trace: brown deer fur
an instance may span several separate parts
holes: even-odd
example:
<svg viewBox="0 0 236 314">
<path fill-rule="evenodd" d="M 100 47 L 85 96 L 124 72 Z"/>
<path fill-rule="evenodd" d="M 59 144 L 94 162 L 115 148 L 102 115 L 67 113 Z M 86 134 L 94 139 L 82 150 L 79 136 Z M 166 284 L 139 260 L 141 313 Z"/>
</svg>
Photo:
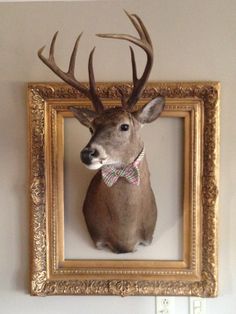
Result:
<svg viewBox="0 0 236 314">
<path fill-rule="evenodd" d="M 137 186 L 130 183 L 124 178 L 120 178 L 112 187 L 108 187 L 104 182 L 99 170 L 90 183 L 84 203 L 83 207 L 83 211 L 88 229 L 93 240 L 96 246 L 100 248 L 107 246 L 114 252 L 118 253 L 133 252 L 138 244 L 142 244 L 146 245 L 151 243 L 157 216 L 157 210 L 154 195 L 150 183 L 150 176 L 147 162 L 145 156 L 139 165 L 140 177 L 140 184 Z M 90 163 L 85 163 L 87 167 L 92 169 L 99 168 L 106 164 L 112 163 L 119 167 L 133 162 L 140 152 L 144 145 L 139 133 L 142 124 L 151 122 L 159 116 L 164 106 L 164 99 L 159 97 L 153 100 L 140 110 L 133 113 L 128 112 L 121 108 L 115 108 L 106 110 L 101 114 L 94 118 L 94 112 L 74 107 L 70 108 L 80 122 L 88 127 L 93 129 L 93 135 L 84 150 L 91 149 L 96 149 L 98 152 L 98 156 L 91 159 Z M 129 131 L 121 131 L 119 127 L 123 124 L 129 125 Z"/>
</svg>

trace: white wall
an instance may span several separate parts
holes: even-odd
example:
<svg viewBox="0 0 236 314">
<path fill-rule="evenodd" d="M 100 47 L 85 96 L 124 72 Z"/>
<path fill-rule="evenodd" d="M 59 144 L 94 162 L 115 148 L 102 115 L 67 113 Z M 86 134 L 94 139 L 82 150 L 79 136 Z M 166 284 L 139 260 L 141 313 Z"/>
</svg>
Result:
<svg viewBox="0 0 236 314">
<path fill-rule="evenodd" d="M 29 216 L 27 196 L 27 144 L 26 83 L 30 81 L 55 81 L 55 76 L 37 59 L 36 50 L 50 40 L 52 34 L 58 29 L 62 31 L 58 40 L 57 56 L 60 63 L 66 66 L 69 51 L 78 32 L 85 30 L 78 61 L 80 70 L 79 75 L 81 80 L 87 80 L 87 56 L 92 46 L 96 43 L 95 69 L 97 79 L 101 81 L 130 80 L 130 63 L 126 46 L 119 43 L 99 40 L 91 36 L 95 32 L 120 32 L 133 31 L 121 8 L 138 13 L 144 20 L 150 30 L 158 60 L 155 64 L 151 76 L 151 80 L 219 80 L 222 84 L 221 111 L 221 169 L 219 221 L 220 225 L 219 240 L 219 298 L 207 300 L 207 313 L 214 314 L 224 313 L 229 314 L 235 313 L 236 303 L 236 252 L 235 248 L 236 234 L 235 222 L 236 216 L 235 206 L 236 202 L 236 165 L 236 125 L 234 120 L 236 115 L 235 90 L 236 82 L 236 0 L 230 0 L 145 0 L 133 0 L 133 1 L 37 3 L 0 3 L 0 93 L 1 97 L 0 134 L 1 159 L 0 168 L 1 187 L 0 192 L 0 217 L 1 225 L 0 234 L 1 248 L 0 312 L 6 314 L 22 313 L 27 314 L 46 313 L 97 314 L 140 314 L 155 314 L 155 299 L 151 297 L 131 297 L 122 299 L 118 297 L 59 297 L 37 298 L 30 297 L 28 293 L 29 247 L 28 242 Z M 187 314 L 187 298 L 176 298 L 176 314 Z M 140 53 L 138 60 L 143 63 L 143 57 Z"/>
</svg>

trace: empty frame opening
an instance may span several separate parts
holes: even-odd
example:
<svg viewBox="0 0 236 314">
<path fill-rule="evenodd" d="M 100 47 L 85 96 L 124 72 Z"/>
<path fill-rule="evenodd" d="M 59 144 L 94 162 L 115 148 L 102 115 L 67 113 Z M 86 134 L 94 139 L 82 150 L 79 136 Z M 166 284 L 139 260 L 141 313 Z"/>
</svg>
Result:
<svg viewBox="0 0 236 314">
<path fill-rule="evenodd" d="M 165 116 L 150 124 L 143 127 L 142 132 L 151 177 L 151 181 L 157 204 L 158 210 L 158 217 L 152 244 L 149 246 L 139 246 L 137 251 L 133 253 L 119 254 L 115 254 L 107 250 L 100 250 L 96 249 L 87 230 L 82 211 L 83 202 L 89 183 L 95 172 L 86 168 L 80 160 L 80 151 L 87 143 L 90 137 L 90 133 L 87 128 L 81 125 L 75 118 L 69 117 L 64 117 L 64 255 L 66 260 L 75 259 L 87 259 L 138 260 L 183 260 L 183 197 L 184 153 L 184 118 L 178 117 L 171 117 Z"/>
</svg>

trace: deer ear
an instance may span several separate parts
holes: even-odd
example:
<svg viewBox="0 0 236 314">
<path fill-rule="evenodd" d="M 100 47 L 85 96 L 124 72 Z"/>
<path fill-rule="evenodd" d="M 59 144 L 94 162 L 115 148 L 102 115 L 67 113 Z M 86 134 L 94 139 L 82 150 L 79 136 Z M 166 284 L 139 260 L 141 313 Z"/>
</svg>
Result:
<svg viewBox="0 0 236 314">
<path fill-rule="evenodd" d="M 75 117 L 80 121 L 80 123 L 87 127 L 90 127 L 92 122 L 94 119 L 98 114 L 96 112 L 85 108 L 69 107 L 69 110 L 73 112 Z"/>
<path fill-rule="evenodd" d="M 149 123 L 153 121 L 159 117 L 164 108 L 165 102 L 165 101 L 164 97 L 158 97 L 153 99 L 143 107 L 140 110 L 133 112 L 134 117 L 142 124 Z"/>
</svg>

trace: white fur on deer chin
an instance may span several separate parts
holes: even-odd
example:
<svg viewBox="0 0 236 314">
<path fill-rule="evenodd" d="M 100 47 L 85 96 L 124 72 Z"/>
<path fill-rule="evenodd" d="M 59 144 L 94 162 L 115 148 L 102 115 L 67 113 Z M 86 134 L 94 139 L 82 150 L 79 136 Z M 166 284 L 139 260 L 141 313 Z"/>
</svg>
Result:
<svg viewBox="0 0 236 314">
<path fill-rule="evenodd" d="M 103 165 L 100 161 L 97 161 L 93 162 L 94 163 L 87 165 L 88 164 L 84 164 L 88 169 L 92 170 L 96 170 L 102 167 Z"/>
<path fill-rule="evenodd" d="M 94 158 L 91 164 L 84 164 L 86 167 L 87 168 L 91 170 L 97 170 L 106 165 L 120 165 L 120 163 L 116 161 L 111 160 L 110 158 L 105 158 L 101 159 L 97 158 L 96 159 Z"/>
</svg>

